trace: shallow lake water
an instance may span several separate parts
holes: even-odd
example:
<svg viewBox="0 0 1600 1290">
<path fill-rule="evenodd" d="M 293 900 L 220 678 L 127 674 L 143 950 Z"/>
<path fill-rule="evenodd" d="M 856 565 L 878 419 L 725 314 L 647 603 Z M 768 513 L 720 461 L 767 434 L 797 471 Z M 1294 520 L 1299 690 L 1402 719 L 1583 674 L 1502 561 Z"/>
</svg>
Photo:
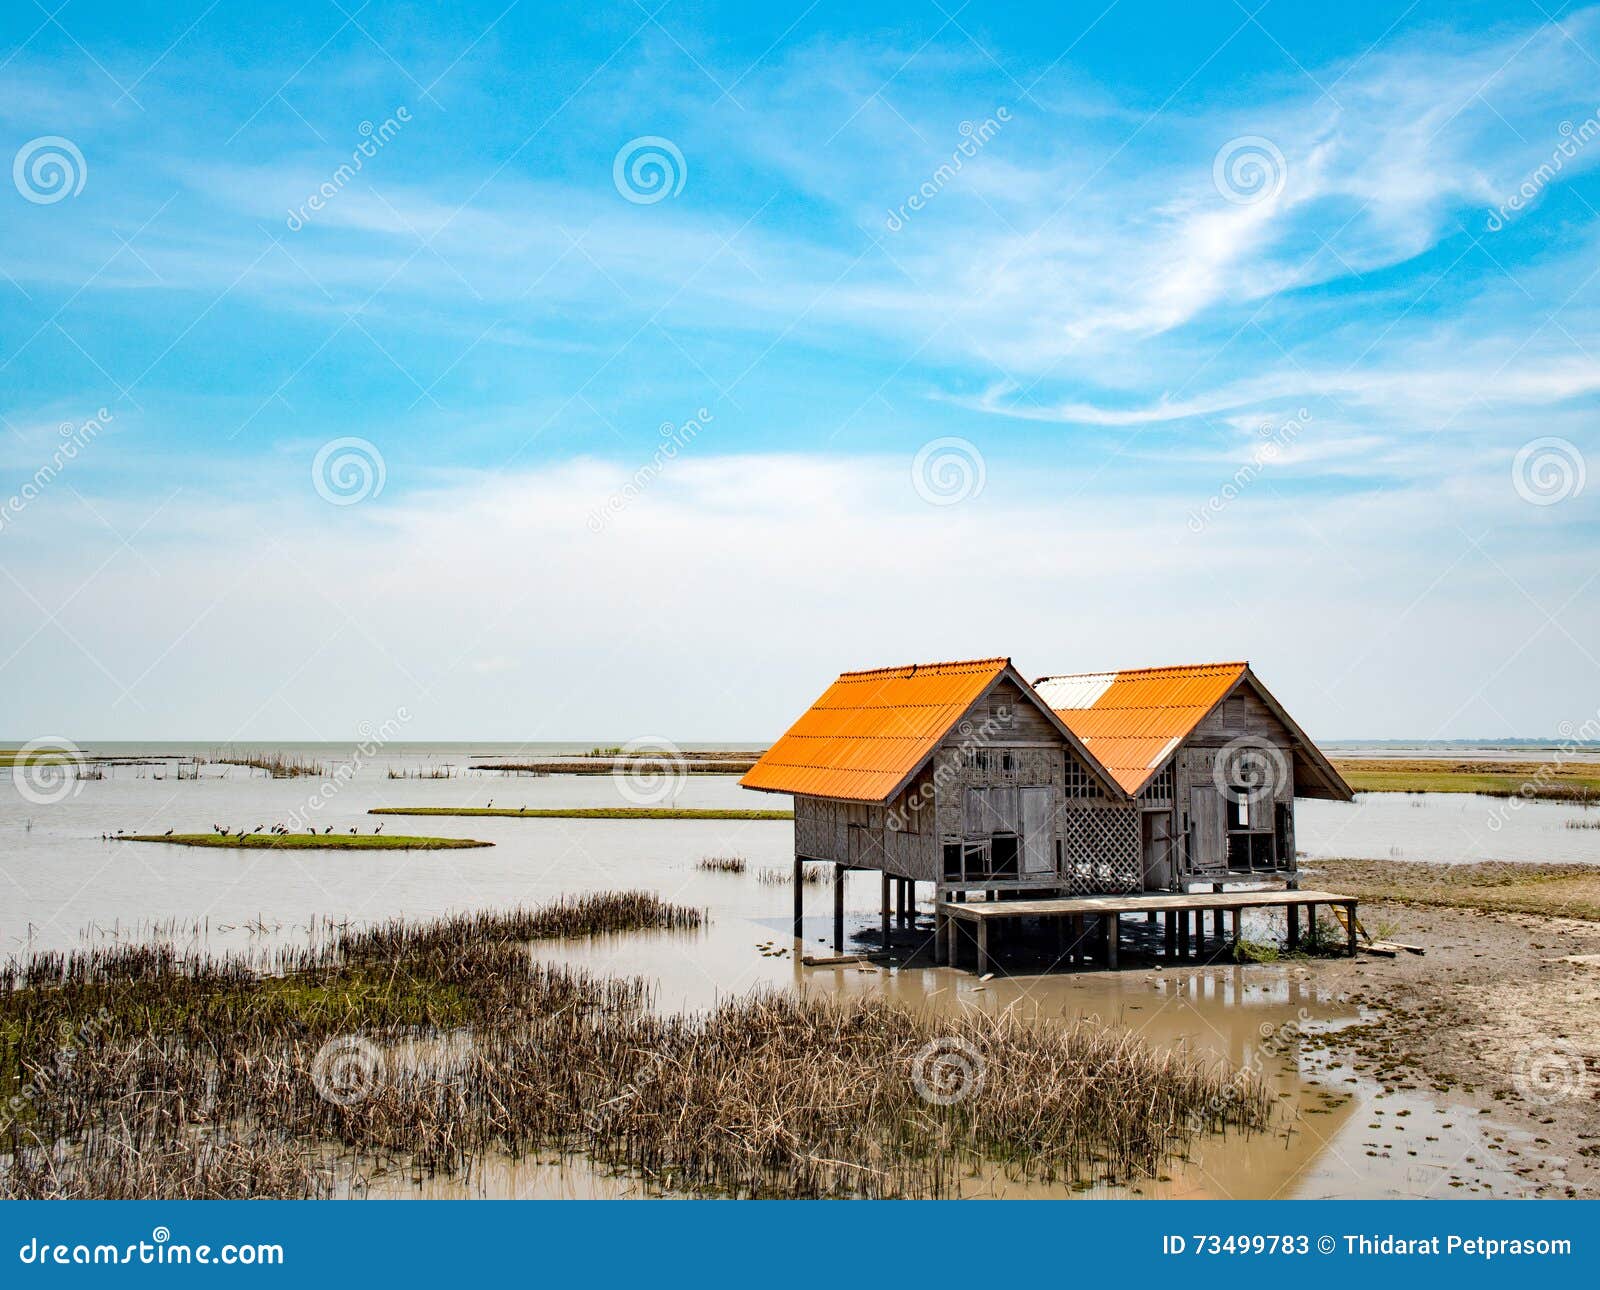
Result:
<svg viewBox="0 0 1600 1290">
<path fill-rule="evenodd" d="M 758 987 L 880 995 L 935 1013 L 1015 1007 L 1045 1017 L 1089 1016 L 1137 1030 L 1147 1041 L 1262 1070 L 1285 1108 L 1274 1131 L 1241 1139 L 1206 1138 L 1162 1179 L 1136 1184 L 1141 1195 L 1344 1196 L 1519 1194 L 1519 1184 L 1484 1138 L 1486 1117 L 1417 1094 L 1387 1093 L 1292 1042 L 1293 1032 L 1353 1022 L 1351 966 L 1324 963 L 1170 968 L 1161 965 L 976 980 L 971 974 L 928 966 L 802 968 L 791 957 L 790 887 L 759 882 L 762 869 L 789 871 L 793 830 L 787 821 L 657 821 L 369 816 L 377 805 L 549 807 L 631 805 L 611 776 L 521 776 L 461 770 L 450 779 L 389 779 L 386 771 L 471 762 L 465 749 L 391 749 L 363 766 L 313 813 L 319 829 L 428 833 L 490 840 L 493 848 L 428 852 L 244 852 L 105 841 L 101 834 L 267 827 L 304 808 L 319 783 L 209 765 L 198 780 L 176 780 L 171 767 L 114 765 L 57 803 L 33 804 L 0 780 L 0 953 L 72 947 L 91 941 L 160 937 L 222 950 L 304 939 L 319 919 L 360 921 L 548 901 L 563 894 L 639 887 L 708 910 L 709 924 L 698 934 L 610 938 L 549 949 L 550 956 L 606 973 L 647 977 L 663 1010 L 698 1009 Z M 1578 809 L 1540 802 L 1507 812 L 1497 829 L 1487 823 L 1504 803 L 1472 795 L 1365 795 L 1352 805 L 1301 802 L 1298 841 L 1308 855 L 1444 860 L 1495 859 L 1600 862 L 1600 831 L 1565 828 Z M 373 1178 L 372 1194 L 629 1195 L 636 1184 L 594 1173 L 582 1161 L 490 1162 L 470 1185 Z M 727 776 L 689 776 L 673 801 L 680 806 L 782 809 L 788 799 L 746 792 Z M 878 881 L 862 873 L 848 880 L 847 911 L 851 938 L 877 929 Z M 808 888 L 806 942 L 819 948 L 831 932 L 828 888 Z M 973 1195 L 1049 1194 L 1000 1175 L 971 1179 Z M 698 860 L 736 854 L 749 862 L 743 876 L 702 872 Z M 308 752 L 332 764 L 351 754 L 321 747 Z"/>
</svg>

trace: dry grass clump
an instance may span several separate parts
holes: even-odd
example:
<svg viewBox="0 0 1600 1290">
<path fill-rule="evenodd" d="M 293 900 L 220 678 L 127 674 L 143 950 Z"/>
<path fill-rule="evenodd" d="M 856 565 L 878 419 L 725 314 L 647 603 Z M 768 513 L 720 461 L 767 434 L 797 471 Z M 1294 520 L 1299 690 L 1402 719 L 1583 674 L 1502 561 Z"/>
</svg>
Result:
<svg viewBox="0 0 1600 1290">
<path fill-rule="evenodd" d="M 139 1146 L 122 1136 L 95 1131 L 73 1150 L 25 1148 L 6 1167 L 0 1167 L 0 1199 L 321 1199 L 333 1194 L 335 1173 L 331 1163 L 318 1163 L 310 1158 L 302 1145 L 259 1134 L 220 1137 L 194 1134 L 191 1141 L 176 1137 Z"/>
<path fill-rule="evenodd" d="M 297 757 L 281 751 L 263 752 L 244 752 L 228 749 L 213 752 L 208 759 L 212 764 L 241 766 L 263 771 L 272 778 L 323 777 L 329 772 L 326 764 L 309 759 Z"/>
<path fill-rule="evenodd" d="M 872 1000 L 756 993 L 703 1014 L 657 1015 L 642 979 L 611 979 L 535 961 L 529 943 L 549 937 L 700 926 L 701 916 L 644 892 L 589 895 L 537 909 L 330 931 L 324 942 L 264 959 L 182 954 L 170 946 L 138 946 L 34 957 L 0 971 L 0 1092 L 15 1114 L 0 1124 L 0 1195 L 143 1197 L 324 1196 L 364 1162 L 378 1160 L 412 1174 L 466 1176 L 486 1158 L 580 1151 L 661 1191 L 738 1196 L 951 1196 L 985 1165 L 1037 1179 L 1127 1178 L 1153 1172 L 1197 1131 L 1265 1125 L 1273 1104 L 1261 1084 L 1097 1026 L 975 1014 L 941 1020 Z"/>
<path fill-rule="evenodd" d="M 762 885 L 773 886 L 789 886 L 793 880 L 793 869 L 768 867 L 761 870 L 757 875 L 758 880 Z M 827 866 L 806 864 L 801 867 L 801 881 L 803 885 L 820 885 L 826 881 L 828 874 Z"/>
<path fill-rule="evenodd" d="M 748 865 L 745 857 L 735 856 L 705 856 L 698 862 L 696 867 L 703 871 L 741 875 L 746 872 Z"/>
<path fill-rule="evenodd" d="M 675 931 L 699 929 L 705 919 L 702 910 L 664 902 L 652 892 L 605 892 L 563 898 L 542 907 L 455 915 L 420 924 L 399 918 L 342 936 L 339 947 L 352 960 L 409 960 L 444 951 L 464 954 L 488 952 L 505 945 L 542 940 L 657 930 Z"/>
</svg>

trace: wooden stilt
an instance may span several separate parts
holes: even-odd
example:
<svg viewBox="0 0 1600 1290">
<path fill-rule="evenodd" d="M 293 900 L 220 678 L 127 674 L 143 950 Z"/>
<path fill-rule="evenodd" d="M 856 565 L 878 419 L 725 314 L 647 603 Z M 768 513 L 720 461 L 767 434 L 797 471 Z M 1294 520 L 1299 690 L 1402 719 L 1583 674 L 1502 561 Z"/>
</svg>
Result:
<svg viewBox="0 0 1600 1290">
<path fill-rule="evenodd" d="M 793 936 L 796 941 L 803 940 L 804 896 L 804 862 L 798 855 L 794 861 L 793 886 Z"/>
<path fill-rule="evenodd" d="M 1242 911 L 1238 909 L 1232 910 L 1232 944 L 1237 947 L 1241 939 L 1242 917 Z"/>
<path fill-rule="evenodd" d="M 890 940 L 891 900 L 891 875 L 884 871 L 881 875 L 880 890 L 880 920 L 881 946 L 887 950 Z"/>
<path fill-rule="evenodd" d="M 935 913 L 934 948 L 935 965 L 945 965 L 947 961 L 946 936 L 946 916 L 936 906 Z"/>
<path fill-rule="evenodd" d="M 842 953 L 844 946 L 845 875 L 848 869 L 845 865 L 836 863 L 835 867 L 833 925 L 833 937 L 835 953 Z"/>
<path fill-rule="evenodd" d="M 1177 940 L 1178 956 L 1183 959 L 1190 956 L 1190 926 L 1189 911 L 1181 910 L 1176 912 L 1177 926 Z"/>
<path fill-rule="evenodd" d="M 1112 913 L 1102 917 L 1105 940 L 1105 964 L 1108 969 L 1118 968 L 1120 932 L 1120 914 Z"/>
<path fill-rule="evenodd" d="M 1082 963 L 1084 956 L 1083 946 L 1084 940 L 1084 923 L 1083 916 L 1079 914 L 1073 914 L 1071 921 L 1071 958 L 1074 963 Z"/>
<path fill-rule="evenodd" d="M 979 920 L 976 927 L 977 954 L 976 971 L 980 977 L 989 972 L 989 935 L 990 929 L 988 920 Z"/>
<path fill-rule="evenodd" d="M 1347 932 L 1347 952 L 1350 957 L 1355 957 L 1358 953 L 1357 930 L 1358 926 L 1355 912 L 1356 906 L 1355 902 L 1347 902 L 1344 907 Z"/>
<path fill-rule="evenodd" d="M 1300 921 L 1300 906 L 1292 904 L 1286 907 L 1287 928 L 1286 943 L 1289 949 L 1296 949 L 1299 943 Z"/>
<path fill-rule="evenodd" d="M 1170 960 L 1176 956 L 1177 948 L 1177 922 L 1175 913 L 1167 911 L 1164 916 L 1164 944 L 1165 956 Z"/>
</svg>

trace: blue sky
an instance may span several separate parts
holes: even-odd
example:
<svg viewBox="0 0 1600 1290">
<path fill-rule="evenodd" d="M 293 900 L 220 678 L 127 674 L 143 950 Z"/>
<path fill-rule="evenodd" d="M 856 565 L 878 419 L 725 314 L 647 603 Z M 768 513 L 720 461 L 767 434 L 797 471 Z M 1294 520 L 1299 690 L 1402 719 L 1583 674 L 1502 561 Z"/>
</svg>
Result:
<svg viewBox="0 0 1600 1290">
<path fill-rule="evenodd" d="M 1600 371 L 1600 10 L 1549 5 L 1287 5 L 682 4 L 225 5 L 29 2 L 0 14 L 0 150 L 14 162 L 0 208 L 0 503 L 0 728 L 9 737 L 342 738 L 407 706 L 416 738 L 767 738 L 839 668 L 1002 652 L 1032 673 L 1246 656 L 1313 732 L 1328 738 L 1546 735 L 1587 722 L 1600 706 L 1594 459 Z M 348 440 L 364 474 L 333 476 Z"/>
</svg>

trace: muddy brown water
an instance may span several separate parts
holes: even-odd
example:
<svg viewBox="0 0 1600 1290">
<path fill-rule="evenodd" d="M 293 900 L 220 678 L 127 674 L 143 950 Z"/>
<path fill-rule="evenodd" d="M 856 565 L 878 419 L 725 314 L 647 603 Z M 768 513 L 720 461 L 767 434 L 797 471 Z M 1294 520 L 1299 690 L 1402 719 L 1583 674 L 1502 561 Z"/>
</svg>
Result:
<svg viewBox="0 0 1600 1290">
<path fill-rule="evenodd" d="M 303 940 L 325 918 L 362 921 L 548 901 L 566 893 L 641 887 L 709 911 L 709 924 L 700 934 L 628 936 L 540 949 L 542 954 L 592 970 L 649 979 L 661 1010 L 701 1009 L 755 988 L 879 995 L 935 1014 L 1014 1008 L 1044 1018 L 1088 1016 L 1136 1031 L 1148 1043 L 1260 1070 L 1282 1107 L 1270 1133 L 1203 1137 L 1160 1178 L 1100 1188 L 1093 1194 L 1240 1197 L 1521 1195 L 1524 1187 L 1502 1162 L 1519 1140 L 1478 1113 L 1419 1093 L 1388 1092 L 1295 1038 L 1358 1019 L 1339 963 L 1126 967 L 1121 972 L 1004 973 L 988 981 L 916 960 L 889 967 L 801 968 L 791 952 L 790 888 L 760 883 L 761 869 L 788 869 L 793 835 L 788 822 L 421 818 L 403 821 L 408 831 L 485 839 L 497 846 L 473 851 L 308 854 L 216 851 L 102 841 L 101 833 L 267 826 L 307 806 L 318 785 L 212 767 L 196 782 L 120 765 L 54 804 L 30 803 L 7 782 L 0 789 L 0 948 L 9 953 L 160 936 L 221 951 Z M 1499 829 L 1488 829 L 1489 798 L 1366 796 L 1354 806 L 1302 802 L 1299 833 L 1308 853 L 1386 857 L 1398 846 L 1412 858 L 1479 857 L 1600 860 L 1600 831 L 1564 829 L 1572 808 L 1530 803 Z M 448 780 L 387 780 L 377 757 L 313 811 L 319 828 L 373 830 L 373 805 L 603 806 L 632 804 L 607 777 L 467 775 Z M 594 1170 L 583 1159 L 486 1160 L 469 1180 L 416 1182 L 404 1173 L 357 1171 L 351 1191 L 370 1195 L 634 1196 L 640 1183 Z M 673 799 L 680 806 L 782 807 L 786 800 L 745 793 L 728 778 L 692 777 Z M 860 874 L 847 887 L 851 941 L 876 933 L 878 889 L 876 875 Z M 1064 1195 L 993 1171 L 967 1180 L 974 1196 Z M 807 947 L 824 949 L 831 925 L 828 888 L 809 887 Z M 695 863 L 707 855 L 741 855 L 750 865 L 743 875 L 702 872 Z"/>
</svg>

